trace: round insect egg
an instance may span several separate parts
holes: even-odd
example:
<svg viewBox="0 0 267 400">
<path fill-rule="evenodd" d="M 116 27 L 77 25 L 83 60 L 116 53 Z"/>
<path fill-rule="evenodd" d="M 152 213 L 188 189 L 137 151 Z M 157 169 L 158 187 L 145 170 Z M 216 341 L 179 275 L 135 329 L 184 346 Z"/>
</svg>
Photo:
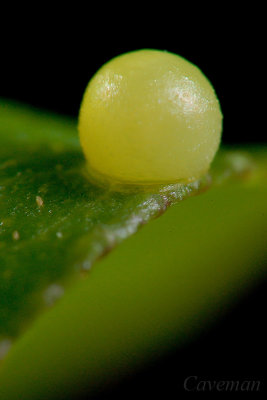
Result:
<svg viewBox="0 0 267 400">
<path fill-rule="evenodd" d="M 121 55 L 114 58 L 101 67 L 88 84 L 81 105 L 79 117 L 79 130 L 82 147 L 87 160 L 90 174 L 100 180 L 115 184 L 150 185 L 192 181 L 207 172 L 219 146 L 222 127 L 222 115 L 219 103 L 211 83 L 197 67 L 180 56 L 165 51 L 153 50 L 140 50 Z"/>
</svg>

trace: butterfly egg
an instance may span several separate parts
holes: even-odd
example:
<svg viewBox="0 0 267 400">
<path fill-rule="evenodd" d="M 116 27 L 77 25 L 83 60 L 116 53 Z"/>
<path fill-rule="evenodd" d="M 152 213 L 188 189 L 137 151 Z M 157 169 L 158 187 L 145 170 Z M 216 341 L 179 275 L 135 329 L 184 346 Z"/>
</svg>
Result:
<svg viewBox="0 0 267 400">
<path fill-rule="evenodd" d="M 111 184 L 150 185 L 192 181 L 207 172 L 219 146 L 222 127 L 222 115 L 219 103 L 211 83 L 197 67 L 180 56 L 164 51 L 146 49 L 131 52 L 115 57 L 100 68 L 90 81 L 86 89 L 82 102 L 79 115 L 79 129 L 80 139 L 90 174 L 100 180 Z"/>
</svg>

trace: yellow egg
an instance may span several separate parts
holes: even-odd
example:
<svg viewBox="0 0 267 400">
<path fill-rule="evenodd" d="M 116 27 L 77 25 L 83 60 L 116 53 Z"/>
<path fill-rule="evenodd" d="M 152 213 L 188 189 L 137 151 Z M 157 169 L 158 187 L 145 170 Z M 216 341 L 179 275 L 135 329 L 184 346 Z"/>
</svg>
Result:
<svg viewBox="0 0 267 400">
<path fill-rule="evenodd" d="M 101 67 L 88 84 L 81 105 L 79 117 L 79 130 L 81 143 L 91 175 L 112 184 L 150 185 L 192 181 L 198 178 L 208 170 L 218 148 L 220 141 L 222 126 L 222 116 L 219 103 L 211 83 L 197 67 L 180 56 L 164 51 L 145 49 L 124 54 L 114 58 Z"/>
</svg>

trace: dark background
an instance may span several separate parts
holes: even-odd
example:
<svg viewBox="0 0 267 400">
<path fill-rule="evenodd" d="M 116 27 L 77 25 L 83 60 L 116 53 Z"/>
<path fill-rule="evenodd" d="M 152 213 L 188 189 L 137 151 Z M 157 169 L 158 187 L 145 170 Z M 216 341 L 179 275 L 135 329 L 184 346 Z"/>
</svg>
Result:
<svg viewBox="0 0 267 400">
<path fill-rule="evenodd" d="M 14 10 L 3 19 L 6 23 L 3 29 L 1 45 L 1 97 L 17 100 L 59 113 L 77 116 L 83 92 L 90 78 L 104 62 L 121 53 L 141 48 L 163 49 L 177 53 L 199 66 L 214 86 L 221 104 L 224 117 L 223 144 L 266 142 L 265 115 L 263 96 L 265 78 L 263 21 L 261 20 L 262 10 L 249 6 L 234 10 L 232 6 L 225 9 L 225 5 L 197 10 L 191 3 L 186 11 L 166 3 L 144 12 L 143 6 L 130 4 L 126 8 L 115 3 L 109 9 L 102 3 L 98 9 L 81 9 L 77 14 L 71 7 L 65 15 L 65 7 L 56 13 L 53 7 L 46 9 Z M 159 394 L 164 398 L 177 397 L 184 392 L 183 381 L 188 375 L 197 375 L 203 379 L 232 380 L 261 380 L 263 391 L 265 369 L 262 365 L 266 356 L 265 342 L 267 333 L 264 322 L 266 315 L 266 281 L 253 290 L 206 332 L 182 349 L 174 351 L 123 382 L 107 390 L 101 397 L 136 398 L 146 394 L 149 398 Z"/>
<path fill-rule="evenodd" d="M 223 139 L 224 143 L 267 141 L 262 122 L 265 113 L 262 102 L 265 79 L 265 63 L 264 23 L 261 19 L 262 11 L 243 6 L 239 9 L 221 7 L 204 9 L 203 4 L 199 10 L 190 5 L 186 11 L 179 6 L 152 10 L 144 14 L 143 8 L 135 10 L 130 7 L 126 10 L 115 4 L 109 10 L 104 4 L 95 9 L 83 9 L 78 13 L 71 7 L 65 15 L 64 8 L 56 13 L 54 8 L 48 9 L 14 11 L 6 21 L 4 12 L 0 26 L 3 31 L 1 38 L 1 96 L 15 99 L 61 113 L 77 116 L 82 95 L 89 80 L 101 65 L 116 55 L 132 50 L 143 48 L 163 49 L 178 53 L 198 66 L 211 81 L 219 98 L 224 116 L 224 130 Z"/>
</svg>

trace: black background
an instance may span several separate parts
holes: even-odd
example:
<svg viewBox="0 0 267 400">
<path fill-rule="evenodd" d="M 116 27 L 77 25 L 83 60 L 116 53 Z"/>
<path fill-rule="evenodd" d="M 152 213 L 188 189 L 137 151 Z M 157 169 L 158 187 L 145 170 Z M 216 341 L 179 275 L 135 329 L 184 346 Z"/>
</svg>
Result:
<svg viewBox="0 0 267 400">
<path fill-rule="evenodd" d="M 1 44 L 1 97 L 10 98 L 63 114 L 77 116 L 83 92 L 90 78 L 104 62 L 121 53 L 141 48 L 165 49 L 179 54 L 199 66 L 214 86 L 220 101 L 224 117 L 223 144 L 266 142 L 265 114 L 263 98 L 265 80 L 264 47 L 264 26 L 261 17 L 263 11 L 249 6 L 236 9 L 222 5 L 198 10 L 191 3 L 187 10 L 166 3 L 160 6 L 153 5 L 146 14 L 142 5 L 125 5 L 113 4 L 109 8 L 101 3 L 97 9 L 73 9 L 73 5 L 66 11 L 66 4 L 58 13 L 53 7 L 49 8 L 13 10 L 2 16 L 4 23 Z M 137 398 L 146 394 L 149 398 L 159 394 L 164 398 L 175 398 L 184 393 L 183 382 L 187 376 L 194 375 L 210 380 L 238 379 L 261 380 L 264 390 L 264 368 L 266 332 L 265 326 L 266 282 L 263 282 L 206 332 L 182 349 L 178 349 L 116 386 L 106 390 L 102 397 Z"/>
<path fill-rule="evenodd" d="M 262 122 L 265 113 L 262 102 L 265 82 L 265 62 L 264 23 L 261 19 L 262 11 L 243 6 L 234 11 L 233 6 L 225 9 L 219 4 L 217 8 L 195 9 L 192 4 L 186 10 L 166 4 L 165 8 L 144 13 L 142 8 L 137 10 L 130 8 L 125 10 L 118 5 L 111 6 L 108 10 L 104 4 L 95 9 L 83 9 L 76 13 L 74 9 L 55 11 L 54 8 L 35 10 L 17 10 L 6 20 L 3 12 L 1 26 L 3 32 L 1 36 L 1 96 L 12 98 L 61 113 L 77 116 L 83 92 L 90 78 L 104 62 L 121 53 L 142 48 L 152 48 L 163 49 L 178 53 L 198 66 L 211 81 L 219 98 L 224 116 L 224 127 L 223 142 L 228 143 L 267 141 Z"/>
</svg>

